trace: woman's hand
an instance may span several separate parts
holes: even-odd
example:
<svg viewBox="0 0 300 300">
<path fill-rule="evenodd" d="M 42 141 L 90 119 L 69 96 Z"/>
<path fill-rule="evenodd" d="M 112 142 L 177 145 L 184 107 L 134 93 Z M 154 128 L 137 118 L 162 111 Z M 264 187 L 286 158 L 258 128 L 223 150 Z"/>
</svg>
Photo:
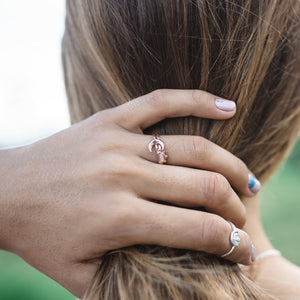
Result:
<svg viewBox="0 0 300 300">
<path fill-rule="evenodd" d="M 230 220 L 237 226 L 242 227 L 245 221 L 245 208 L 231 186 L 246 196 L 254 195 L 248 187 L 248 177 L 250 173 L 245 164 L 228 152 L 201 137 L 189 136 L 162 136 L 168 156 L 168 165 L 157 164 L 157 156 L 146 149 L 152 137 L 143 135 L 143 129 L 167 117 L 193 116 L 216 119 L 227 119 L 235 114 L 235 103 L 216 101 L 217 97 L 203 91 L 191 90 L 158 90 L 117 107 L 103 111 L 55 135 L 25 147 L 0 152 L 1 193 L 0 198 L 0 247 L 19 255 L 26 261 L 52 278 L 78 296 L 82 295 L 97 268 L 94 260 L 109 250 L 136 244 L 154 244 L 203 251 L 220 255 L 226 253 L 231 247 L 229 236 L 232 228 L 226 220 Z M 245 232 L 240 231 L 241 243 L 227 259 L 244 264 L 251 264 L 251 240 Z M 155 203 L 150 199 L 166 201 L 187 208 L 182 208 Z M 209 212 L 195 211 L 186 207 L 206 207 Z"/>
</svg>

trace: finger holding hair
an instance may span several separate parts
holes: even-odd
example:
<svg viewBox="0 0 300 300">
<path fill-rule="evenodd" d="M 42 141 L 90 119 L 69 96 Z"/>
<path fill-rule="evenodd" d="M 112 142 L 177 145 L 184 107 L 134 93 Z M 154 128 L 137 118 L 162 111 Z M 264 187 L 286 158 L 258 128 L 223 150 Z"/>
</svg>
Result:
<svg viewBox="0 0 300 300">
<path fill-rule="evenodd" d="M 146 201 L 145 203 L 140 202 L 137 211 L 137 221 L 131 232 L 131 242 L 134 244 L 152 244 L 170 247 L 201 251 L 222 256 L 232 248 L 232 244 L 230 240 L 230 236 L 233 230 L 229 222 L 219 216 L 205 212 L 163 205 Z M 246 232 L 238 230 L 240 237 L 240 243 L 225 259 L 246 265 L 252 264 L 254 257 L 252 252 L 253 246 L 250 238 Z"/>
<path fill-rule="evenodd" d="M 153 167 L 145 167 L 142 176 L 136 178 L 133 188 L 139 196 L 145 199 L 154 199 L 174 204 L 183 207 L 193 208 L 202 207 L 209 211 L 233 222 L 238 226 L 242 227 L 246 221 L 246 209 L 238 196 L 231 187 L 227 179 L 222 175 L 217 173 L 189 168 L 170 166 L 167 165 L 163 168 L 158 164 Z"/>
<path fill-rule="evenodd" d="M 110 228 L 109 233 L 105 247 L 102 239 L 97 239 L 102 248 L 106 248 L 110 250 L 114 248 L 121 248 L 139 244 L 157 245 L 182 249 L 187 249 L 197 251 L 201 251 L 221 256 L 227 253 L 231 250 L 233 251 L 223 259 L 246 265 L 251 265 L 255 259 L 255 249 L 247 233 L 238 229 L 240 240 L 239 245 L 232 250 L 232 245 L 230 236 L 233 231 L 232 226 L 224 219 L 216 215 L 204 212 L 163 205 L 154 203 L 141 199 L 136 199 L 128 203 L 129 208 L 135 213 L 130 213 L 130 218 L 126 218 L 127 223 L 124 223 L 124 216 L 116 219 L 116 224 L 122 225 L 122 230 L 118 231 L 117 228 Z M 96 260 L 71 262 L 68 266 L 61 265 L 60 267 L 68 270 L 68 277 L 62 280 L 64 287 L 72 291 L 73 294 L 79 297 L 83 296 L 84 292 L 99 266 L 99 254 L 94 253 Z M 58 269 L 58 274 L 53 276 L 59 276 L 62 272 Z M 130 210 L 124 209 L 125 212 Z"/>
<path fill-rule="evenodd" d="M 165 89 L 157 90 L 150 93 L 132 100 L 113 109 L 115 114 L 113 121 L 122 127 L 130 131 L 138 132 L 166 118 L 190 116 L 193 116 L 212 119 L 219 119 L 221 120 L 230 118 L 236 113 L 236 105 L 234 101 L 223 99 L 222 98 L 201 90 L 187 90 Z"/>
<path fill-rule="evenodd" d="M 242 160 L 237 157 L 225 149 L 200 136 L 176 135 L 163 135 L 159 137 L 164 144 L 165 150 L 168 156 L 167 165 L 195 168 L 214 172 L 223 175 L 237 192 L 243 196 L 252 197 L 260 190 L 260 183 Z M 157 164 L 157 157 L 155 152 L 150 153 L 146 146 L 151 141 L 152 137 L 148 135 L 142 135 L 133 133 L 129 133 L 125 135 L 128 142 L 125 141 L 126 148 L 129 148 L 132 153 L 136 153 L 142 158 L 156 164 L 152 164 L 152 172 L 155 173 L 164 172 L 164 167 Z M 174 167 L 174 171 L 176 174 L 176 170 Z"/>
</svg>

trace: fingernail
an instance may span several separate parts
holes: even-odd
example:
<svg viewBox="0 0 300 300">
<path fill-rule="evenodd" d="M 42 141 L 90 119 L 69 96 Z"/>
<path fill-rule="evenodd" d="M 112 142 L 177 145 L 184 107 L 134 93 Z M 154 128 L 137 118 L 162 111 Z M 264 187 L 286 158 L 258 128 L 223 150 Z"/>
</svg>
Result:
<svg viewBox="0 0 300 300">
<path fill-rule="evenodd" d="M 259 181 L 251 174 L 249 174 L 248 179 L 249 177 L 248 186 L 249 188 L 252 193 L 256 193 L 261 189 L 261 185 Z"/>
<path fill-rule="evenodd" d="M 223 111 L 234 111 L 236 107 L 236 103 L 233 101 L 222 99 L 216 99 L 215 102 L 217 108 Z"/>
<path fill-rule="evenodd" d="M 255 245 L 252 245 L 251 260 L 253 262 L 256 260 L 257 252 L 254 246 Z"/>
</svg>

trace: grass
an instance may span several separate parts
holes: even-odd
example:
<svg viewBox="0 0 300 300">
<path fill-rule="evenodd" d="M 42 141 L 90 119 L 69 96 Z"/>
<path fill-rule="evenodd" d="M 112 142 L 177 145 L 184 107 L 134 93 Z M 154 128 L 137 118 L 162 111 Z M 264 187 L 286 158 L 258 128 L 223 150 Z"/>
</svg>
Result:
<svg viewBox="0 0 300 300">
<path fill-rule="evenodd" d="M 4 251 L 0 251 L 0 299 L 7 300 L 73 300 L 76 298 L 73 296 L 58 284 L 27 264 L 20 258 L 10 253 Z"/>
<path fill-rule="evenodd" d="M 300 256 L 299 258 L 300 240 L 299 220 L 300 212 L 300 143 L 299 141 L 290 159 L 274 176 L 263 189 L 262 194 L 261 208 L 263 224 L 267 234 L 275 247 L 281 251 L 283 255 L 291 261 L 300 266 Z M 18 257 L 8 252 L 0 251 L 0 299 L 7 300 L 74 300 L 73 296 L 55 282 L 28 265 Z"/>
</svg>

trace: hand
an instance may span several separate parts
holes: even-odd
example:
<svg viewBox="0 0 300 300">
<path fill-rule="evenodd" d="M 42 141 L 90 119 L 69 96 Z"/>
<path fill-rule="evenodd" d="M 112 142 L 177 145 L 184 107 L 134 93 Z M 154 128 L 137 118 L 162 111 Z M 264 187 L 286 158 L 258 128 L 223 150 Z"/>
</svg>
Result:
<svg viewBox="0 0 300 300">
<path fill-rule="evenodd" d="M 136 244 L 152 244 L 203 251 L 221 255 L 230 249 L 229 235 L 232 230 L 226 219 L 241 227 L 245 221 L 245 208 L 231 186 L 246 196 L 254 196 L 248 187 L 248 170 L 244 163 L 225 150 L 200 137 L 188 136 L 162 136 L 168 156 L 168 165 L 159 165 L 155 154 L 148 151 L 147 146 L 152 137 L 143 135 L 143 129 L 165 118 L 192 115 L 205 118 L 226 119 L 235 115 L 235 105 L 230 112 L 217 109 L 215 96 L 202 91 L 182 90 L 158 90 L 117 107 L 102 111 L 62 132 L 28 146 L 0 152 L 0 168 L 1 183 L 0 206 L 0 247 L 16 254 L 78 296 L 82 295 L 97 268 L 93 260 L 109 250 Z M 245 232 L 240 231 L 241 243 L 227 259 L 244 264 L 251 264 L 251 240 Z M 204 207 L 210 212 L 205 212 L 155 203 L 149 199 L 162 200 L 185 207 Z"/>
</svg>

